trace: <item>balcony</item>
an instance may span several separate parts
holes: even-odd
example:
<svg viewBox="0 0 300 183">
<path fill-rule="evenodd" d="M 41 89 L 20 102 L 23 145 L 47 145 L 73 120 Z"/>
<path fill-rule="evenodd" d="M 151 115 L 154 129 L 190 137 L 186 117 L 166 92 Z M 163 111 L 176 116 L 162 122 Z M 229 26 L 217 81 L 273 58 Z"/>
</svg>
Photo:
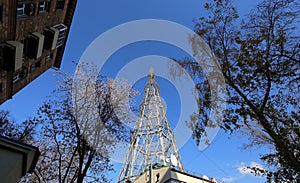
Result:
<svg viewBox="0 0 300 183">
<path fill-rule="evenodd" d="M 67 28 L 68 27 L 63 24 L 57 24 L 44 31 L 45 39 L 44 48 L 47 50 L 54 50 L 54 49 L 59 47 L 63 45 L 63 40 L 64 40 L 67 29 Z"/>
<path fill-rule="evenodd" d="M 30 58 L 34 58 L 36 59 L 41 57 L 43 49 L 44 41 L 45 36 L 37 32 L 36 32 L 29 34 L 27 41 L 27 50 L 26 52 L 28 57 Z"/>
<path fill-rule="evenodd" d="M 47 50 L 54 50 L 56 47 L 57 42 L 59 34 L 59 30 L 52 27 L 44 31 L 45 38 L 44 47 Z"/>
<path fill-rule="evenodd" d="M 3 61 L 2 65 L 3 69 L 7 71 L 14 71 L 18 70 L 22 68 L 23 60 L 23 49 L 24 45 L 21 43 L 17 41 L 8 41 L 3 45 L 2 46 L 3 53 L 2 58 Z"/>
</svg>

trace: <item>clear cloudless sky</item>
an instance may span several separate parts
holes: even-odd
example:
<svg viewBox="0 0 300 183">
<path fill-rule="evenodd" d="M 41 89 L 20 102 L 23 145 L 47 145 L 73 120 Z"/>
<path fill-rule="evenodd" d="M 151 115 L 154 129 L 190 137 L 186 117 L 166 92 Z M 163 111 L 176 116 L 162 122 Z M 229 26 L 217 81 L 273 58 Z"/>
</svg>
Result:
<svg viewBox="0 0 300 183">
<path fill-rule="evenodd" d="M 71 73 L 75 70 L 75 66 L 72 61 L 78 62 L 85 49 L 100 35 L 104 32 L 120 24 L 135 20 L 146 19 L 160 19 L 172 21 L 193 29 L 193 20 L 205 15 L 202 6 L 203 0 L 153 0 L 149 1 L 133 0 L 122 1 L 112 0 L 78 0 L 77 8 L 75 13 L 61 67 L 61 71 Z M 180 150 L 181 159 L 186 170 L 189 172 L 199 176 L 205 175 L 216 178 L 220 182 L 236 182 L 243 183 L 264 182 L 265 178 L 255 177 L 247 172 L 241 171 L 242 167 L 257 164 L 263 165 L 259 158 L 260 149 L 250 150 L 241 150 L 242 143 L 247 143 L 247 139 L 239 135 L 231 135 L 220 131 L 209 147 L 203 151 L 198 150 L 194 140 L 190 139 Z M 9 100 L 0 106 L 0 109 L 4 109 L 9 110 L 17 121 L 22 121 L 35 115 L 37 109 L 48 96 L 51 96 L 51 91 L 57 87 L 56 82 L 57 78 L 54 70 L 50 69 L 15 95 Z M 112 77 L 127 63 L 138 57 L 155 54 L 170 57 L 186 56 L 177 49 L 172 48 L 168 45 L 163 45 L 153 42 L 147 42 L 133 44 L 121 49 L 112 56 L 106 64 L 102 74 Z M 158 79 L 158 83 L 161 88 L 161 94 L 167 105 L 167 116 L 173 128 L 179 116 L 177 104 L 180 105 L 175 88 L 167 81 L 163 79 Z M 239 8 L 240 13 L 244 13 L 254 7 L 257 1 L 237 0 L 236 4 Z M 146 79 L 147 78 L 143 78 L 135 84 L 135 88 L 140 90 L 141 94 L 136 100 L 139 106 L 141 99 Z M 113 181 L 111 182 L 116 182 L 121 165 L 114 162 L 116 173 L 109 174 Z M 170 96 L 170 91 L 174 93 Z"/>
</svg>

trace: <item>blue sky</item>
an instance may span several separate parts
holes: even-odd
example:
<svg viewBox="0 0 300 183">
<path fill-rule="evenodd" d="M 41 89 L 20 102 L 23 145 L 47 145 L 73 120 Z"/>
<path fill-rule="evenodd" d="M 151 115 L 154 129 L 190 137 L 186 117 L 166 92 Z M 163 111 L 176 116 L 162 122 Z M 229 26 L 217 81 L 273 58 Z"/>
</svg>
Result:
<svg viewBox="0 0 300 183">
<path fill-rule="evenodd" d="M 172 21 L 193 29 L 193 24 L 192 20 L 202 16 L 204 12 L 202 6 L 203 1 L 199 0 L 163 0 L 165 1 L 157 0 L 146 1 L 134 0 L 121 1 L 111 0 L 107 1 L 91 0 L 87 1 L 79 0 L 70 33 L 68 42 L 63 59 L 61 71 L 71 73 L 74 71 L 75 67 L 72 61 L 78 61 L 85 50 L 94 40 L 104 32 L 123 23 L 135 20 L 144 19 L 160 19 Z M 252 150 L 241 150 L 242 144 L 248 142 L 245 137 L 238 135 L 231 135 L 220 131 L 210 146 L 203 151 L 198 150 L 193 140 L 189 140 L 180 150 L 181 159 L 185 168 L 189 172 L 199 176 L 203 174 L 215 178 L 220 182 L 237 182 L 241 183 L 264 182 L 264 178 L 257 178 L 242 170 L 242 167 L 257 164 L 263 164 L 259 159 L 260 149 Z M 10 100 L 1 105 L 0 109 L 6 109 L 10 111 L 17 121 L 22 121 L 35 114 L 37 109 L 56 86 L 56 82 L 55 71 L 49 70 L 18 93 Z M 186 56 L 184 52 L 169 45 L 151 41 L 147 41 L 129 45 L 121 49 L 112 56 L 105 65 L 102 74 L 114 77 L 122 67 L 136 58 L 148 55 L 159 55 L 173 58 Z M 167 105 L 167 116 L 172 126 L 175 127 L 179 117 L 178 113 L 180 104 L 176 90 L 166 79 L 157 79 L 161 89 L 161 94 Z M 243 13 L 250 9 L 258 1 L 239 0 L 236 5 L 241 8 L 240 12 Z M 143 78 L 135 84 L 135 88 L 140 90 L 141 94 L 147 78 Z M 109 175 L 115 183 L 121 165 L 115 162 L 116 173 Z M 136 100 L 139 105 L 142 96 L 140 95 Z"/>
</svg>

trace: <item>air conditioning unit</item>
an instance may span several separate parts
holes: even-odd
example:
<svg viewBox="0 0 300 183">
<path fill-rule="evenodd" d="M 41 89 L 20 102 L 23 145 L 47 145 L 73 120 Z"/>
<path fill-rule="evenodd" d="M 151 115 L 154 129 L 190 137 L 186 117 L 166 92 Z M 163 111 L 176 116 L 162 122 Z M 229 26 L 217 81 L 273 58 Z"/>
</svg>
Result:
<svg viewBox="0 0 300 183">
<path fill-rule="evenodd" d="M 31 33 L 28 37 L 28 41 L 26 54 L 31 58 L 38 58 L 42 56 L 43 47 L 44 43 L 44 38 L 45 36 L 37 32 L 33 32 L 35 33 Z"/>
<path fill-rule="evenodd" d="M 18 70 L 22 68 L 23 60 L 23 49 L 24 45 L 21 43 L 17 41 L 7 41 L 5 45 L 4 43 L 2 50 L 3 48 L 3 69 L 7 71 L 14 71 Z"/>
</svg>

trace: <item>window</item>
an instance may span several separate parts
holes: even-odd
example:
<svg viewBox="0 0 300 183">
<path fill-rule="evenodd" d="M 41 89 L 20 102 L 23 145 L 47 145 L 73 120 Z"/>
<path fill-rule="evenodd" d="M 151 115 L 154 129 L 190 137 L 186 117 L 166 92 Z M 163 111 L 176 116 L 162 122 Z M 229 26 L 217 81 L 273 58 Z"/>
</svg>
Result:
<svg viewBox="0 0 300 183">
<path fill-rule="evenodd" d="M 49 12 L 50 8 L 50 1 L 42 1 L 40 2 L 39 3 L 39 13 L 48 12 Z"/>
<path fill-rule="evenodd" d="M 56 5 L 56 10 L 63 10 L 64 9 L 65 1 L 66 0 L 57 0 Z"/>
<path fill-rule="evenodd" d="M 50 55 L 46 55 L 46 59 L 44 60 L 49 61 L 52 59 L 53 55 L 52 52 Z"/>
<path fill-rule="evenodd" d="M 41 61 L 38 61 L 34 63 L 30 66 L 30 70 L 33 71 L 41 66 Z"/>
<path fill-rule="evenodd" d="M 35 14 L 35 4 L 33 3 L 21 3 L 23 4 L 18 4 L 17 9 L 17 16 L 25 16 L 23 15 L 31 16 Z"/>
<path fill-rule="evenodd" d="M 14 74 L 13 75 L 13 83 L 15 83 L 21 79 L 20 73 L 19 72 Z"/>
<path fill-rule="evenodd" d="M 27 76 L 28 72 L 27 68 L 23 67 L 22 70 L 18 71 L 13 74 L 13 83 L 15 83 L 24 78 Z"/>
<path fill-rule="evenodd" d="M 20 16 L 25 15 L 25 4 L 18 4 L 17 9 L 17 15 Z"/>
</svg>

